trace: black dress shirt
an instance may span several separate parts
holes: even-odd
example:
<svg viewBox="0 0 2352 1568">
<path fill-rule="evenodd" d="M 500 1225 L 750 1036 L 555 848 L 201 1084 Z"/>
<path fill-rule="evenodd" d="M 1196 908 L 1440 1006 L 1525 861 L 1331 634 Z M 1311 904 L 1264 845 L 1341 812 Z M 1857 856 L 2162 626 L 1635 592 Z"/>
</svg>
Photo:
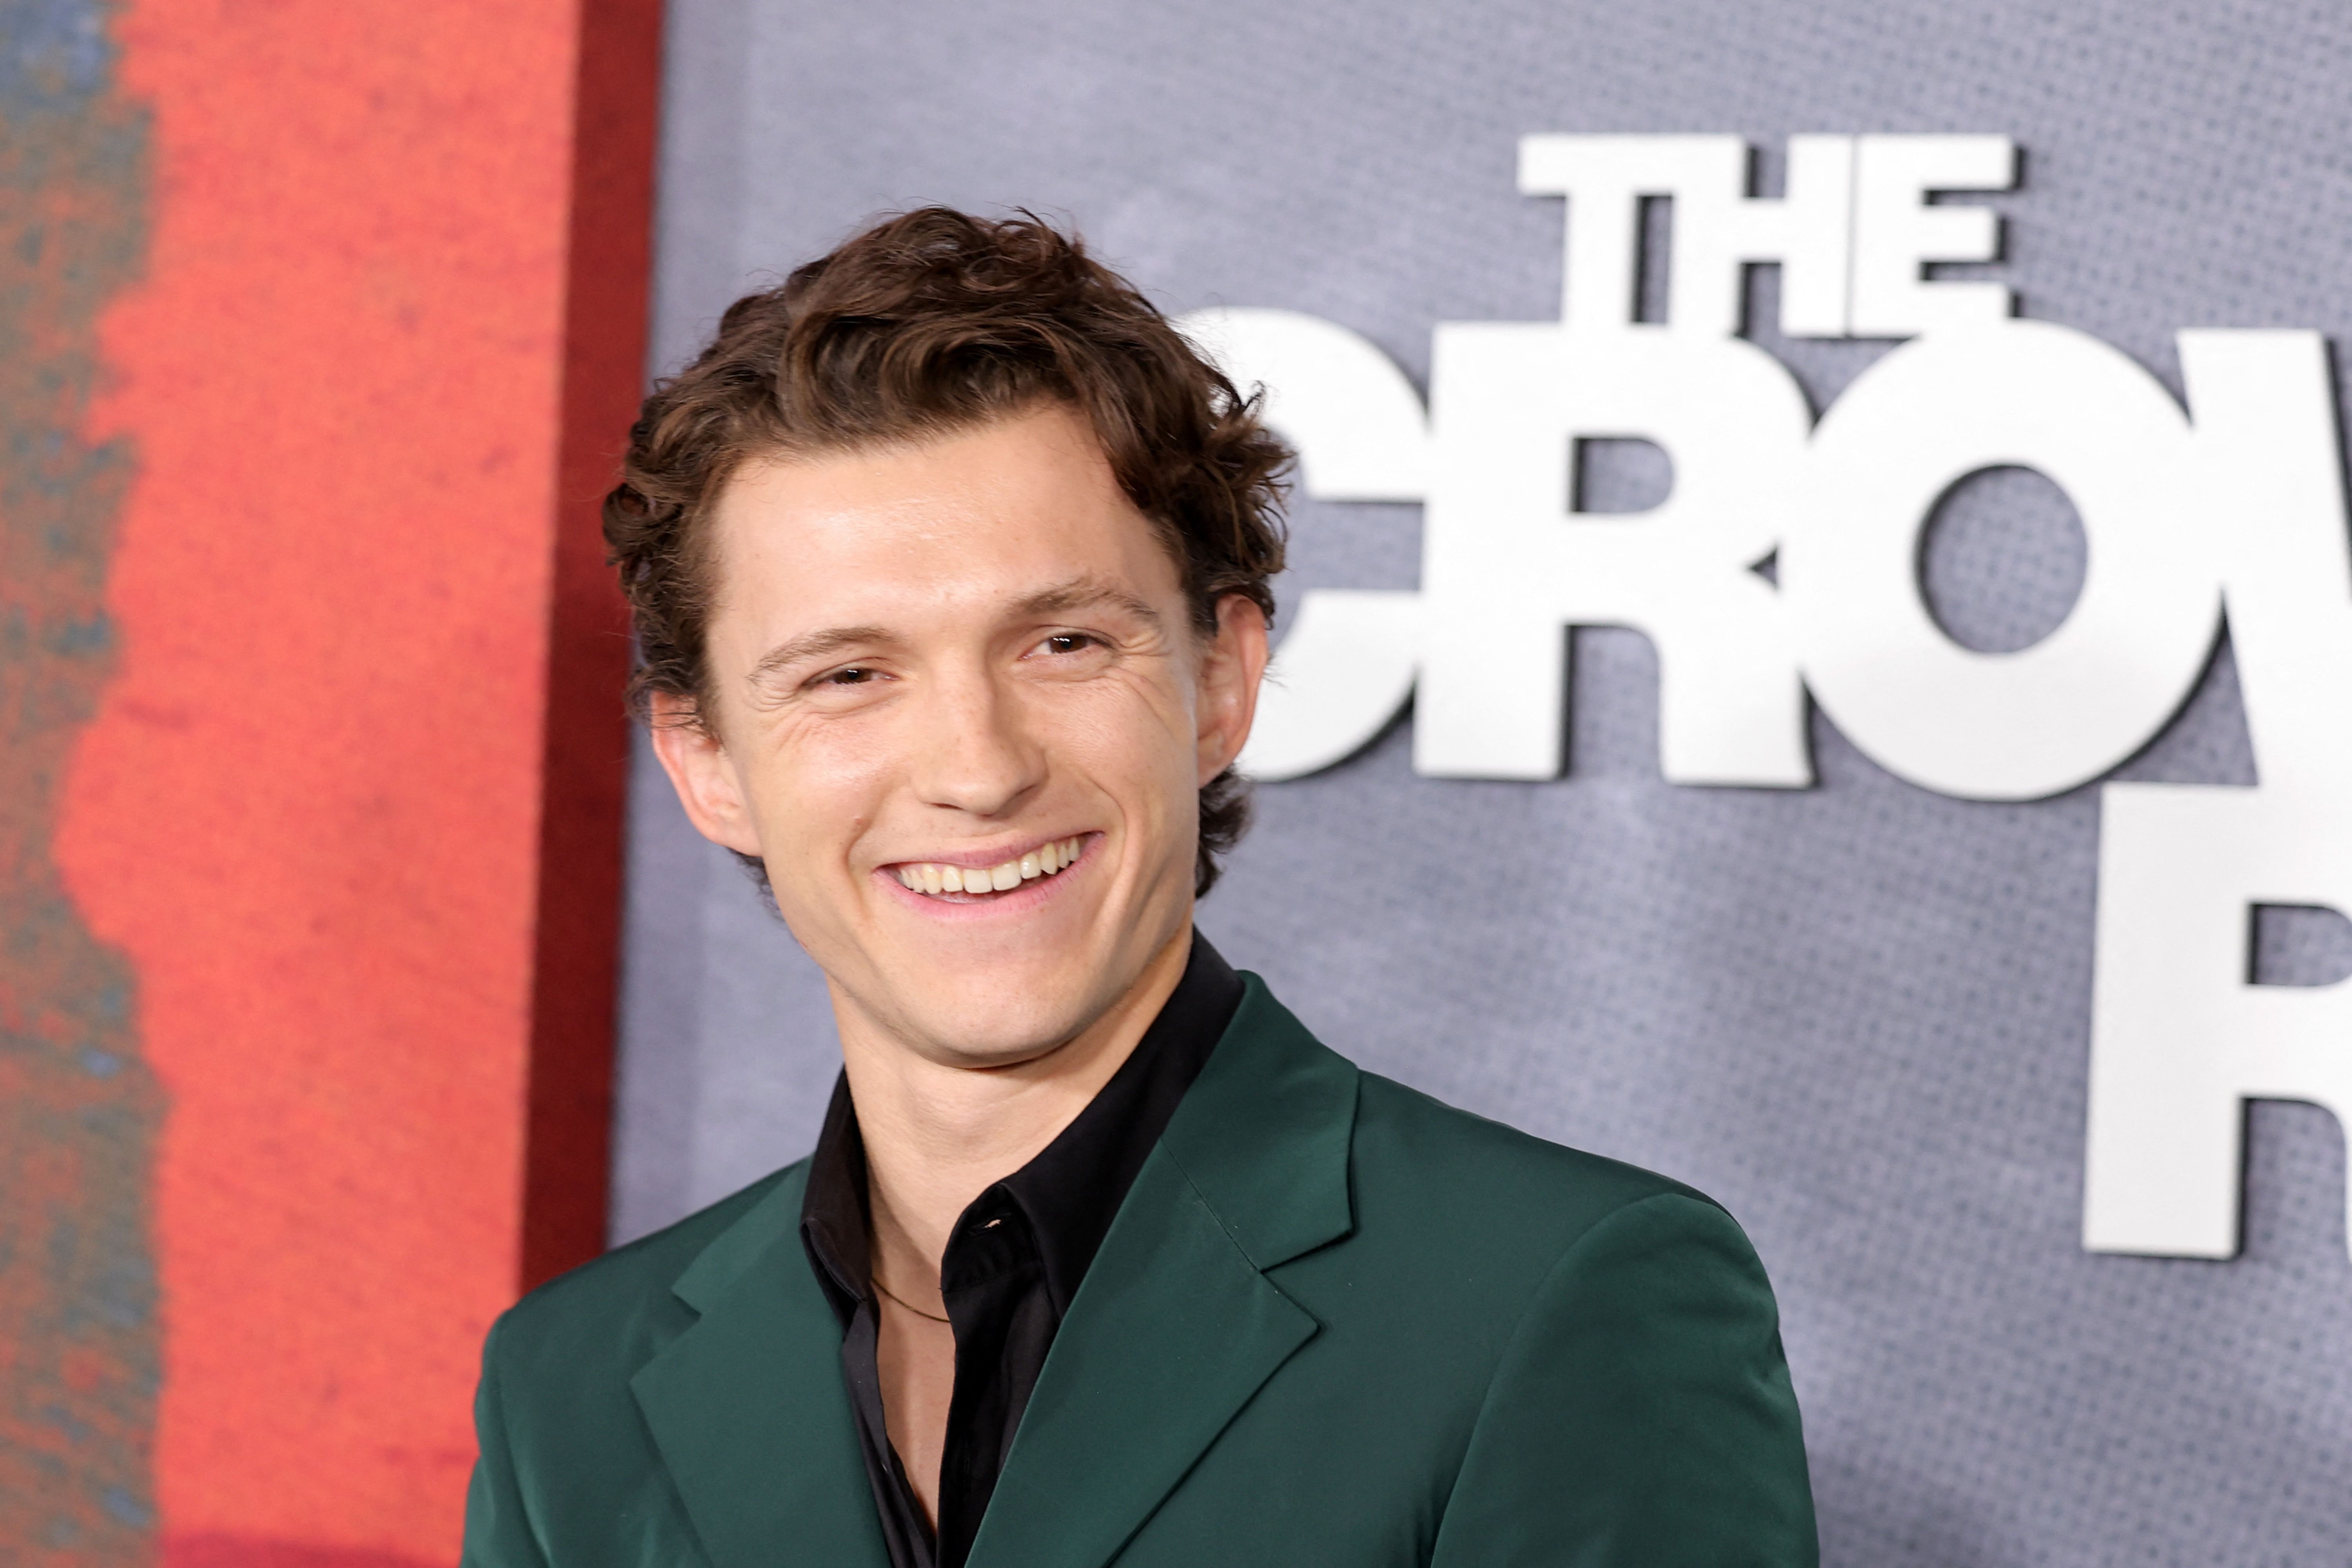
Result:
<svg viewBox="0 0 2352 1568">
<path fill-rule="evenodd" d="M 962 1568 L 1051 1343 L 1131 1184 L 1237 1009 L 1244 989 L 1236 973 L 1195 932 L 1184 975 L 1133 1052 L 1084 1110 L 1027 1165 L 985 1190 L 960 1216 L 945 1248 L 940 1282 L 955 1341 L 955 1375 L 940 1480 L 938 1529 L 935 1536 L 887 1436 L 877 1369 L 877 1307 L 872 1281 L 867 1167 L 845 1075 L 838 1080 L 812 1163 L 802 1217 L 802 1239 L 844 1331 L 842 1366 L 892 1568 Z"/>
</svg>

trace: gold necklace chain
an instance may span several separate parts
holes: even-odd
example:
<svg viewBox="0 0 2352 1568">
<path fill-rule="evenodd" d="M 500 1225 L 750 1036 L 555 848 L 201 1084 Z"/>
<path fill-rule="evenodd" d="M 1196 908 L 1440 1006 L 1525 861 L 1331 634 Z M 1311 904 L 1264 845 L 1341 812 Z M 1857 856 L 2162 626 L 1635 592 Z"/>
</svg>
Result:
<svg viewBox="0 0 2352 1568">
<path fill-rule="evenodd" d="M 930 1321 L 945 1324 L 951 1321 L 947 1315 L 937 1315 L 923 1310 L 892 1292 L 876 1275 L 870 1277 L 873 1284 L 879 1293 L 918 1316 Z"/>
</svg>

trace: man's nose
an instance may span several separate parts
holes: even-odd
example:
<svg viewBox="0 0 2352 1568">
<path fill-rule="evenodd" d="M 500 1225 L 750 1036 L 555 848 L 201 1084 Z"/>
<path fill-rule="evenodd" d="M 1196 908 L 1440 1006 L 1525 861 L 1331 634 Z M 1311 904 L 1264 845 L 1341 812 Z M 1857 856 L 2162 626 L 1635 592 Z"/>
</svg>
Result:
<svg viewBox="0 0 2352 1568">
<path fill-rule="evenodd" d="M 1013 811 L 1043 784 L 1046 773 L 1045 750 L 1027 725 L 1018 698 L 985 671 L 963 671 L 933 681 L 926 701 L 912 705 L 913 784 L 923 803 L 982 817 L 1002 816 Z"/>
</svg>

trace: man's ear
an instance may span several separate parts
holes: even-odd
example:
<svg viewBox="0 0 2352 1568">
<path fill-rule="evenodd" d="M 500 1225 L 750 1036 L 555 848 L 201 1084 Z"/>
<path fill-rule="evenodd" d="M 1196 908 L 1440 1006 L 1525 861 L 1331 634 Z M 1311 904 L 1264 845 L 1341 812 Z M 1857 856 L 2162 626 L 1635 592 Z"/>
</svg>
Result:
<svg viewBox="0 0 2352 1568">
<path fill-rule="evenodd" d="M 651 693 L 650 733 L 654 748 L 693 826 L 717 845 L 757 858 L 761 850 L 737 770 L 714 732 L 698 720 L 694 703 L 667 692 Z"/>
<path fill-rule="evenodd" d="M 1269 659 L 1269 635 L 1266 616 L 1256 603 L 1243 594 L 1228 594 L 1217 605 L 1217 629 L 1203 650 L 1199 677 L 1197 715 L 1198 783 L 1205 784 L 1230 766 L 1241 752 L 1252 729 L 1261 680 Z"/>
</svg>

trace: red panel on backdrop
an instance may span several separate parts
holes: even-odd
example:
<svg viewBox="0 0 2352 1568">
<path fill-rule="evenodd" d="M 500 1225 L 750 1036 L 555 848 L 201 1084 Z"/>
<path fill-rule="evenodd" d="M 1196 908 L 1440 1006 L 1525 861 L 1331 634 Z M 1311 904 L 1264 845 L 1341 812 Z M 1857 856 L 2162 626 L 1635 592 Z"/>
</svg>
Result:
<svg viewBox="0 0 2352 1568">
<path fill-rule="evenodd" d="M 71 773 L 58 858 L 92 928 L 132 960 L 144 1048 L 169 1097 L 153 1201 L 166 1328 L 155 1465 L 167 1559 L 194 1568 L 451 1557 L 471 1444 L 467 1410 L 481 1333 L 521 1280 L 593 1252 L 601 1228 L 624 736 L 616 702 L 626 643 L 596 563 L 593 500 L 619 443 L 640 377 L 657 9 L 655 0 L 342 0 L 330 5 L 144 0 L 122 22 L 124 89 L 152 109 L 155 192 L 148 278 L 106 317 L 102 354 L 114 380 L 95 423 L 135 442 L 140 473 L 123 513 L 108 598 L 123 631 L 120 668 Z"/>
</svg>

